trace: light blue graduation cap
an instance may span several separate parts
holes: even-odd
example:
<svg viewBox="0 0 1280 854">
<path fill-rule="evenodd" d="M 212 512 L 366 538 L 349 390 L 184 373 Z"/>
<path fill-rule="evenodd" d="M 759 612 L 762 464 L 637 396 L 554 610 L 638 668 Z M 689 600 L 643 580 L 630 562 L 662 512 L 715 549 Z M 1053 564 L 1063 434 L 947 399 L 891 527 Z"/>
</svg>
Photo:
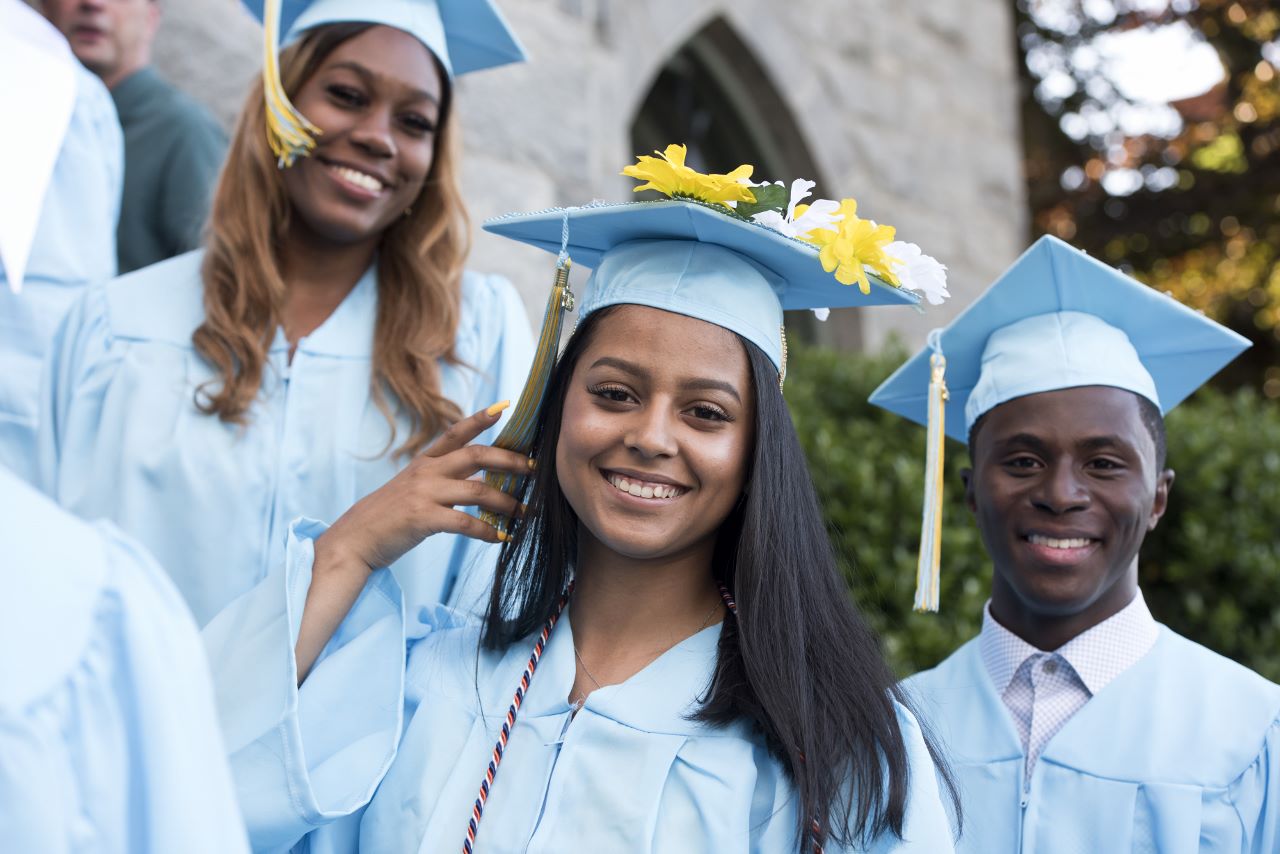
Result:
<svg viewBox="0 0 1280 854">
<path fill-rule="evenodd" d="M 466 73 L 525 60 L 525 51 L 492 0 L 242 0 L 264 27 L 264 76 L 269 132 L 273 149 L 285 167 L 314 147 L 316 128 L 296 111 L 283 91 L 278 68 L 279 48 L 296 40 L 310 30 L 323 25 L 347 22 L 379 24 L 396 28 L 415 36 L 435 55 L 451 79 Z"/>
<path fill-rule="evenodd" d="M 1102 385 L 1130 390 L 1168 412 L 1251 344 L 1246 338 L 1049 235 L 1034 243 L 989 289 L 944 328 L 931 334 L 928 345 L 908 360 L 873 393 L 869 402 L 930 428 L 924 533 L 921 550 L 922 575 L 929 576 L 928 560 L 933 565 L 931 610 L 936 610 L 936 569 L 940 531 L 940 493 L 942 433 L 966 443 L 971 426 L 984 414 L 1002 403 L 1028 395 L 1070 388 Z"/>
<path fill-rule="evenodd" d="M 919 297 L 872 276 L 870 292 L 864 295 L 857 287 L 841 285 L 822 267 L 816 247 L 764 226 L 720 212 L 707 204 L 682 200 L 597 205 L 499 217 L 484 223 L 487 231 L 552 252 L 563 253 L 594 270 L 586 285 L 580 309 L 581 318 L 602 307 L 627 303 L 659 308 L 714 323 L 736 333 L 759 347 L 783 373 L 785 369 L 783 310 L 919 304 Z"/>
<path fill-rule="evenodd" d="M 683 199 L 663 201 L 603 204 L 503 216 L 484 223 L 486 230 L 558 255 L 557 271 L 530 375 L 521 398 L 495 445 L 528 453 L 554 364 L 565 311 L 573 310 L 575 301 L 568 285 L 569 258 L 592 268 L 580 308 L 580 318 L 607 306 L 626 304 L 643 305 L 703 320 L 733 331 L 761 349 L 778 369 L 780 384 L 785 377 L 786 351 L 783 310 L 918 304 L 920 298 L 871 274 L 867 294 L 855 286 L 842 285 L 823 267 L 817 247 L 736 215 L 727 206 Z M 492 473 L 486 477 L 492 485 L 514 494 L 522 482 L 513 476 Z M 505 520 L 487 513 L 481 516 L 501 530 Z"/>
<path fill-rule="evenodd" d="M 1099 384 L 1126 389 L 1145 397 L 1167 413 L 1249 346 L 1249 340 L 1199 313 L 1051 236 L 1044 236 L 1029 248 L 991 287 L 932 339 L 937 347 L 926 347 L 905 363 L 872 394 L 870 402 L 916 422 L 927 425 L 927 390 L 930 378 L 930 358 L 937 349 L 945 355 L 949 398 L 945 411 L 946 434 L 964 443 L 978 417 L 1001 403 L 1029 394 Z"/>
</svg>

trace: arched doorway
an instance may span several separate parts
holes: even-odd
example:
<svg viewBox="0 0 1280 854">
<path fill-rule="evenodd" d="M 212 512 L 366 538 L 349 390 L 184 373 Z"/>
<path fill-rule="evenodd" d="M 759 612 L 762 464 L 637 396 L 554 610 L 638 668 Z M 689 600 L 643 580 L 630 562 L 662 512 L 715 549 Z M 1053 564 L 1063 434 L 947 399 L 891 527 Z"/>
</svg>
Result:
<svg viewBox="0 0 1280 854">
<path fill-rule="evenodd" d="M 635 153 L 647 153 L 675 142 L 688 146 L 687 165 L 700 171 L 725 172 L 745 162 L 755 165 L 755 180 L 785 180 L 803 176 L 817 182 L 815 196 L 825 195 L 824 180 L 787 103 L 769 75 L 726 19 L 716 16 L 689 39 L 661 67 L 637 111 L 629 132 Z M 788 334 L 807 341 L 858 349 L 861 337 L 857 318 L 834 315 L 829 323 L 819 324 L 810 312 L 790 312 L 787 316 Z"/>
</svg>

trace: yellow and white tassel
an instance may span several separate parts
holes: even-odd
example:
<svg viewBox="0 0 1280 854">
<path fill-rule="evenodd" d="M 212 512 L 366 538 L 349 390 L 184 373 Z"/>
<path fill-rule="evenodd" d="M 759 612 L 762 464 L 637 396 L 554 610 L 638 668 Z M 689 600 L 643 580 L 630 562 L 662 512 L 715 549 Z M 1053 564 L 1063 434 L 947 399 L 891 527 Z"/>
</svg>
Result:
<svg viewBox="0 0 1280 854">
<path fill-rule="evenodd" d="M 939 587 L 941 538 L 942 532 L 944 460 L 945 452 L 945 410 L 948 393 L 945 381 L 946 358 L 942 353 L 938 329 L 929 336 L 929 344 L 933 352 L 930 357 L 930 381 L 928 391 L 926 469 L 921 532 L 914 610 L 936 612 L 940 602 Z"/>
<path fill-rule="evenodd" d="M 308 156 L 316 144 L 315 137 L 321 133 L 320 129 L 305 118 L 292 104 L 284 90 L 279 67 L 281 0 L 265 0 L 263 14 L 264 50 L 263 81 L 266 123 L 268 140 L 280 168 L 288 168 L 300 157 Z"/>
</svg>

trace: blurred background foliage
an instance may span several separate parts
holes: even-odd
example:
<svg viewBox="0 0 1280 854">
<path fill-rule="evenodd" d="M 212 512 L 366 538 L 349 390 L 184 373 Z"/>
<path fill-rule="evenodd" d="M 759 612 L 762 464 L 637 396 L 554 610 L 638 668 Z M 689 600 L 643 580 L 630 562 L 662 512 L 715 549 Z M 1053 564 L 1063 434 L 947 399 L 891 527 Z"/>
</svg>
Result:
<svg viewBox="0 0 1280 854">
<path fill-rule="evenodd" d="M 892 664 L 902 676 L 935 664 L 978 631 L 990 584 L 990 566 L 964 501 L 959 471 L 969 463 L 965 447 L 948 442 L 940 614 L 919 614 L 911 612 L 923 486 L 924 429 L 867 404 L 869 394 L 907 355 L 900 347 L 872 357 L 797 346 L 793 351 L 785 391 L 841 560 L 855 597 L 883 638 Z M 1156 618 L 1189 637 L 1278 681 L 1280 674 L 1280 407 L 1246 386 L 1231 392 L 1204 389 L 1169 415 L 1169 464 L 1178 472 L 1168 512 L 1157 530 L 1146 539 L 1140 565 L 1143 591 Z"/>
<path fill-rule="evenodd" d="M 1218 378 L 1220 387 L 1255 386 L 1268 398 L 1280 397 L 1280 5 L 1271 0 L 1016 0 L 1027 181 L 1036 232 L 1055 234 L 1216 318 L 1250 338 L 1255 346 Z M 1162 101 L 1160 80 L 1149 80 L 1157 63 L 1180 76 L 1193 64 L 1203 68 L 1207 52 L 1209 67 L 1200 73 L 1203 91 L 1187 91 Z M 1164 80 L 1163 91 L 1172 92 L 1179 84 Z"/>
</svg>

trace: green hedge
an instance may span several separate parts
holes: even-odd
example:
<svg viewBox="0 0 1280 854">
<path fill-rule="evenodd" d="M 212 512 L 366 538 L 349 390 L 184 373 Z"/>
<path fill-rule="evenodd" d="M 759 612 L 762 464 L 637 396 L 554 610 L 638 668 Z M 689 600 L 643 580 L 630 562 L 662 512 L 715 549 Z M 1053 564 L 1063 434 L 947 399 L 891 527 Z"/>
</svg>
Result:
<svg viewBox="0 0 1280 854">
<path fill-rule="evenodd" d="M 959 470 L 969 464 L 966 448 L 948 441 L 940 614 L 916 614 L 911 611 L 921 511 L 924 429 L 867 404 L 868 395 L 905 358 L 901 351 L 867 356 L 796 347 L 789 366 L 786 394 L 845 571 L 857 600 L 883 637 L 892 664 L 903 675 L 931 666 L 980 629 L 981 608 L 989 593 L 990 566 L 963 499 Z M 1169 464 L 1178 472 L 1167 515 L 1145 544 L 1140 565 L 1144 595 L 1157 618 L 1185 635 L 1280 681 L 1280 406 L 1247 389 L 1227 395 L 1207 388 L 1174 411 L 1168 419 Z"/>
</svg>

